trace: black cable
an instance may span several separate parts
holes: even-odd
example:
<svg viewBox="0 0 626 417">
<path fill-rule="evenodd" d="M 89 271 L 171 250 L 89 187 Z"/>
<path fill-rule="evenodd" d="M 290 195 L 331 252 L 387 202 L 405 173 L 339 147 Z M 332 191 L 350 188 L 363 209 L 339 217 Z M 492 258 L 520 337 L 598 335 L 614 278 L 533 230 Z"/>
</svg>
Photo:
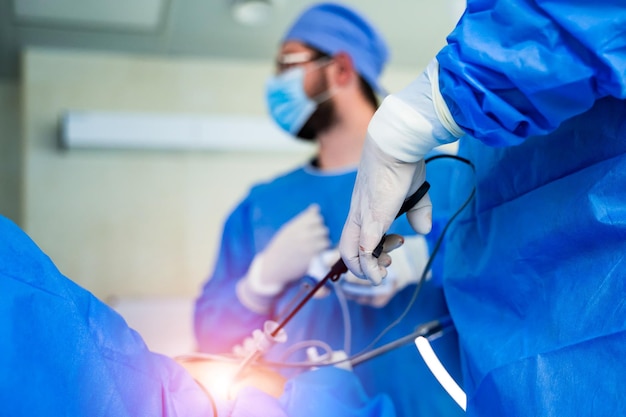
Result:
<svg viewBox="0 0 626 417">
<path fill-rule="evenodd" d="M 418 336 L 422 336 L 428 339 L 437 338 L 444 334 L 447 330 L 452 328 L 452 322 L 449 317 L 445 317 L 424 324 L 417 327 L 414 331 L 409 334 L 392 341 L 380 347 L 371 350 L 353 358 L 350 362 L 350 366 L 354 367 L 373 358 L 405 345 L 413 342 Z"/>
<path fill-rule="evenodd" d="M 431 254 L 417 283 L 412 296 L 405 310 L 388 326 L 379 333 L 375 339 L 360 352 L 352 357 L 358 356 L 369 350 L 379 342 L 381 338 L 404 319 L 414 304 L 420 292 L 426 276 L 430 270 L 435 257 L 438 252 L 444 237 L 448 229 L 454 220 L 465 208 L 471 201 L 475 194 L 475 187 L 473 187 L 469 196 L 456 212 L 453 214 L 444 227 L 433 248 Z M 439 154 L 425 159 L 425 163 L 427 164 L 435 160 L 447 158 L 460 161 L 469 165 L 475 174 L 475 166 L 470 160 L 456 155 L 444 154 Z"/>
<path fill-rule="evenodd" d="M 431 254 L 417 283 L 412 296 L 405 310 L 389 325 L 378 334 L 375 339 L 359 352 L 342 360 L 320 364 L 315 364 L 315 366 L 330 366 L 349 361 L 357 361 L 362 362 L 363 355 L 368 355 L 371 350 L 380 340 L 387 333 L 404 319 L 414 304 L 420 292 L 426 277 L 438 252 L 443 241 L 444 236 L 452 223 L 468 205 L 475 195 L 476 188 L 474 185 L 468 197 L 447 222 L 437 240 L 431 252 Z M 439 154 L 425 159 L 426 164 L 439 159 L 453 159 L 464 163 L 470 166 L 475 174 L 475 166 L 470 160 L 457 155 L 445 154 Z M 310 363 L 285 363 L 266 361 L 261 361 L 264 365 L 278 367 L 307 367 L 314 366 Z M 366 360 L 370 359 L 378 355 L 370 356 Z M 384 349 L 376 349 L 381 351 Z"/>
<path fill-rule="evenodd" d="M 416 285 L 415 289 L 409 302 L 404 311 L 389 325 L 384 329 L 363 349 L 359 352 L 349 357 L 335 362 L 319 364 L 315 364 L 315 366 L 327 366 L 339 364 L 348 361 L 358 360 L 362 363 L 364 355 L 368 355 L 368 359 L 378 355 L 369 355 L 371 349 L 381 340 L 381 338 L 404 319 L 414 304 L 421 290 L 426 277 L 439 250 L 448 229 L 457 216 L 464 210 L 471 201 L 475 195 L 476 187 L 474 186 L 468 197 L 447 222 L 437 240 L 431 252 L 431 254 Z M 313 295 L 320 287 L 324 286 L 329 277 L 338 274 L 331 270 L 327 276 L 316 284 L 312 290 L 307 295 L 289 315 L 283 319 L 278 328 L 272 333 L 273 337 L 291 318 Z M 425 159 L 425 164 L 440 159 L 454 159 L 469 165 L 475 174 L 475 166 L 470 160 L 457 155 L 445 154 L 439 154 Z M 314 366 L 310 363 L 291 363 L 293 364 L 260 360 L 264 365 L 278 367 L 307 367 Z M 336 263 L 333 268 L 337 267 Z"/>
<path fill-rule="evenodd" d="M 435 160 L 442 159 L 454 159 L 462 162 L 468 165 L 472 168 L 472 169 L 475 174 L 475 167 L 473 163 L 468 159 L 457 155 L 447 154 L 439 154 L 427 158 L 425 159 L 425 163 L 427 164 Z"/>
</svg>

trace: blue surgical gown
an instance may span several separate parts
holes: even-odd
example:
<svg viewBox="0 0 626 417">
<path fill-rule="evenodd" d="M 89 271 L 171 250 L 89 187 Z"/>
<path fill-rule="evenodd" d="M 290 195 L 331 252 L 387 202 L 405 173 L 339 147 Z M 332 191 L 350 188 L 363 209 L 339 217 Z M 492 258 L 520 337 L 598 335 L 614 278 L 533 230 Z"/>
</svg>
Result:
<svg viewBox="0 0 626 417">
<path fill-rule="evenodd" d="M 215 415 L 209 398 L 186 371 L 172 359 L 149 351 L 139 334 L 127 326 L 123 318 L 87 291 L 62 275 L 53 263 L 22 230 L 4 216 L 0 217 L 0 415 L 14 417 L 104 417 L 211 417 Z M 335 368 L 324 368 L 301 374 L 286 383 L 283 395 L 279 398 L 272 397 L 254 387 L 244 388 L 232 402 L 215 398 L 218 417 L 310 417 L 336 415 L 351 417 L 395 417 L 395 411 L 390 399 L 386 395 L 368 396 L 353 373 Z"/>
<path fill-rule="evenodd" d="M 328 173 L 319 171 L 311 165 L 305 165 L 270 181 L 256 185 L 231 213 L 224 226 L 220 251 L 212 275 L 205 285 L 196 303 L 195 318 L 195 330 L 200 350 L 215 353 L 230 352 L 233 346 L 239 344 L 256 329 L 261 329 L 265 321 L 282 311 L 287 311 L 304 283 L 310 282 L 305 277 L 282 293 L 275 304 L 272 313 L 265 315 L 252 312 L 240 303 L 234 290 L 238 280 L 245 275 L 255 255 L 261 251 L 280 227 L 311 204 L 316 203 L 320 206 L 333 246 L 337 244 L 346 218 L 356 174 L 355 170 Z M 425 366 L 412 342 L 385 354 L 360 364 L 353 369 L 369 395 L 384 393 L 391 397 L 399 416 L 451 416 L 463 414 L 461 410 L 444 391 Z M 283 359 L 283 353 L 297 341 L 320 340 L 327 343 L 335 350 L 344 350 L 345 331 L 342 310 L 335 292 L 323 298 L 312 298 L 286 326 L 288 341 L 284 344 L 277 344 L 267 353 L 266 359 L 278 361 Z M 415 285 L 410 285 L 400 292 L 384 308 L 375 308 L 348 301 L 351 330 L 350 354 L 354 354 L 365 348 L 389 325 L 402 314 L 414 293 Z M 383 337 L 378 346 L 413 332 L 418 325 L 448 314 L 441 287 L 434 280 L 426 282 L 406 318 Z M 454 376 L 461 378 L 456 334 L 451 333 L 433 343 L 434 348 Z M 400 217 L 390 231 L 406 235 L 414 234 L 405 217 Z M 292 355 L 287 360 L 304 360 L 304 356 Z M 294 375 L 294 370 L 283 369 L 284 375 Z"/>
<path fill-rule="evenodd" d="M 444 268 L 444 292 L 459 335 L 462 353 L 464 389 L 468 392 L 468 416 L 626 416 L 626 302 L 626 41 L 626 3 L 622 1 L 521 1 L 469 0 L 467 10 L 440 53 L 440 89 L 457 123 L 468 133 L 461 140 L 459 153 L 473 161 L 477 174 L 451 184 L 458 196 L 476 186 L 476 199 L 449 231 Z"/>
</svg>

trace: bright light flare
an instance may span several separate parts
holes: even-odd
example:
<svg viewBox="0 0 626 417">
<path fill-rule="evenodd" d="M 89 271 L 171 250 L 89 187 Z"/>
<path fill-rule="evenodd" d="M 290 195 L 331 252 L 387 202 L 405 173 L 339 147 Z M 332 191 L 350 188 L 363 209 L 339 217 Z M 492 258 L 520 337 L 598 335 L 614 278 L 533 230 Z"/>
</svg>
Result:
<svg viewBox="0 0 626 417">
<path fill-rule="evenodd" d="M 214 363 L 207 370 L 203 371 L 198 380 L 215 398 L 221 400 L 232 399 L 232 395 L 235 395 L 231 391 L 237 370 L 238 369 L 229 363 Z"/>
<path fill-rule="evenodd" d="M 194 360 L 190 361 L 179 361 L 195 379 L 200 384 L 217 400 L 231 400 L 235 398 L 239 390 L 247 386 L 252 386 L 277 398 L 282 394 L 285 382 L 285 378 L 276 372 L 257 366 L 250 366 L 241 374 L 235 379 L 240 366 L 239 362 L 207 360 Z"/>
</svg>

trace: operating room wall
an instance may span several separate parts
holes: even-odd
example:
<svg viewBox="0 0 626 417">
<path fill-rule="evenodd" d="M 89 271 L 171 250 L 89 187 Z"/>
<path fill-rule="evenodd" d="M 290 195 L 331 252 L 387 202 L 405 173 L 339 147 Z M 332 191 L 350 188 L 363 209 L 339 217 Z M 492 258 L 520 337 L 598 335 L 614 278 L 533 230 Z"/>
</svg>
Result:
<svg viewBox="0 0 626 417">
<path fill-rule="evenodd" d="M 21 161 L 22 157 L 20 135 L 20 117 L 19 82 L 12 80 L 0 80 L 0 213 L 18 223 L 20 222 L 21 200 Z"/>
<path fill-rule="evenodd" d="M 137 296 L 194 296 L 212 268 L 224 218 L 254 182 L 267 179 L 305 160 L 310 151 L 284 152 L 173 151 L 78 149 L 62 150 L 57 145 L 58 118 L 67 110 L 139 111 L 196 114 L 264 115 L 263 86 L 272 62 L 209 60 L 114 54 L 35 48 L 23 52 L 22 78 L 24 162 L 22 225 L 65 274 L 101 298 Z M 386 78 L 389 89 L 406 84 L 413 73 L 397 71 Z"/>
</svg>

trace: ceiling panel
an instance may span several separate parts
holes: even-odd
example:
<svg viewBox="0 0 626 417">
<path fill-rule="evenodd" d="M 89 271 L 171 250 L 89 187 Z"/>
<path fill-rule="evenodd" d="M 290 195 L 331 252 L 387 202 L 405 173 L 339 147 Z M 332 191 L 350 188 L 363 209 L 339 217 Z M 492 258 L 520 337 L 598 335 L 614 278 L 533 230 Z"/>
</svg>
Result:
<svg viewBox="0 0 626 417">
<path fill-rule="evenodd" d="M 69 26 L 94 27 L 131 28 L 137 30 L 154 30 L 160 22 L 167 0 L 29 0 L 14 0 L 14 13 L 18 22 L 26 22 L 43 23 L 67 27 Z"/>
<path fill-rule="evenodd" d="M 267 23 L 255 26 L 247 26 L 237 23 L 232 17 L 230 7 L 232 0 L 0 0 L 0 77 L 16 78 L 19 50 L 28 46 L 36 46 L 168 55 L 172 56 L 209 57 L 261 60 L 271 59 L 284 31 L 305 7 L 316 2 L 312 0 L 277 0 Z M 421 69 L 445 43 L 445 38 L 455 25 L 465 0 L 342 0 L 346 4 L 351 5 L 364 13 L 383 33 L 391 49 L 390 66 Z"/>
</svg>

